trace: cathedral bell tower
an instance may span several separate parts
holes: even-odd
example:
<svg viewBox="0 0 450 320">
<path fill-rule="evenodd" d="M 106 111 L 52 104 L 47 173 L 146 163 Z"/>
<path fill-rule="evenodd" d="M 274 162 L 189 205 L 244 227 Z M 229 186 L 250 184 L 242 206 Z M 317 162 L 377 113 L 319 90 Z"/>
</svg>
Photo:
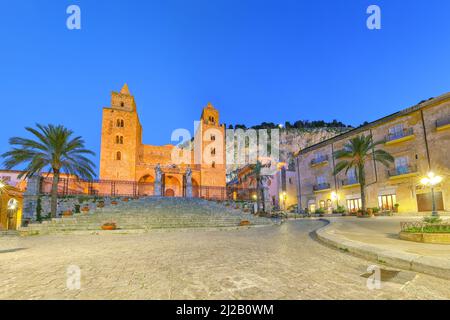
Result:
<svg viewBox="0 0 450 320">
<path fill-rule="evenodd" d="M 206 107 L 203 108 L 200 120 L 200 124 L 197 130 L 195 138 L 196 150 L 195 158 L 198 165 L 200 162 L 201 170 L 201 184 L 208 186 L 222 186 L 226 185 L 225 176 L 226 167 L 225 162 L 226 156 L 225 151 L 225 126 L 220 124 L 219 120 L 219 111 L 209 102 Z"/>
<path fill-rule="evenodd" d="M 136 105 L 134 97 L 130 91 L 126 83 L 119 92 L 112 92 L 111 97 L 111 106 L 103 108 L 100 159 L 100 179 L 109 180 L 117 180 L 136 181 L 136 166 L 140 147 L 142 143 L 142 129 L 136 109 Z"/>
</svg>

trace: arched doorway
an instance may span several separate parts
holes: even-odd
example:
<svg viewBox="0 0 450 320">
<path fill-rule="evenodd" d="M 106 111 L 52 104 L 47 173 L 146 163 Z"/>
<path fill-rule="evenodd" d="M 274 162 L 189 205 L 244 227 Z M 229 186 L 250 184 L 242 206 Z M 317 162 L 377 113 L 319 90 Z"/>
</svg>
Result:
<svg viewBox="0 0 450 320">
<path fill-rule="evenodd" d="M 167 197 L 181 197 L 182 195 L 182 188 L 180 180 L 176 177 L 175 176 L 166 174 L 165 176 L 164 187 L 165 187 L 164 191 L 164 195 Z"/>
<path fill-rule="evenodd" d="M 174 197 L 175 195 L 175 193 L 173 189 L 166 189 L 165 192 L 165 196 L 168 197 Z"/>
<path fill-rule="evenodd" d="M 138 183 L 138 192 L 139 196 L 150 196 L 154 195 L 154 177 L 149 174 L 147 174 L 140 178 L 139 182 Z"/>
<path fill-rule="evenodd" d="M 193 178 L 192 179 L 192 196 L 195 198 L 199 198 L 200 196 L 200 190 L 198 182 Z"/>
</svg>

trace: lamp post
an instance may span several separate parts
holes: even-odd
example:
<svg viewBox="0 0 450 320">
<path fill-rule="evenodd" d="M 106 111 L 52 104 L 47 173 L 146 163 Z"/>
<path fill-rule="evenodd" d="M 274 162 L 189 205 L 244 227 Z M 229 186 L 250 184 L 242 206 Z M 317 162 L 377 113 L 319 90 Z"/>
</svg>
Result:
<svg viewBox="0 0 450 320">
<path fill-rule="evenodd" d="M 432 172 L 428 172 L 427 177 L 422 178 L 421 180 L 421 184 L 425 186 L 427 186 L 431 188 L 432 200 L 432 216 L 438 217 L 439 215 L 436 209 L 436 203 L 434 189 L 435 186 L 442 182 L 443 178 L 440 176 L 436 175 Z"/>
</svg>

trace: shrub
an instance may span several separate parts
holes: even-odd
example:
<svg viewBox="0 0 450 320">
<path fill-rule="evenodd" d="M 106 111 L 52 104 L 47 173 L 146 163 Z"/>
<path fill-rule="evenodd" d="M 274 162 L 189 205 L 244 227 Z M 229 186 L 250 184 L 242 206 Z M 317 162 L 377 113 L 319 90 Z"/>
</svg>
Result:
<svg viewBox="0 0 450 320">
<path fill-rule="evenodd" d="M 77 204 L 75 206 L 75 213 L 80 213 L 80 206 L 81 205 Z"/>
<path fill-rule="evenodd" d="M 346 212 L 346 210 L 344 206 L 338 205 L 336 209 L 335 208 L 334 213 L 339 213 L 341 214 Z"/>
<path fill-rule="evenodd" d="M 42 222 L 43 219 L 42 214 L 42 205 L 41 203 L 42 201 L 40 196 L 37 200 L 36 211 L 36 219 L 38 222 Z"/>
<path fill-rule="evenodd" d="M 423 222 L 429 224 L 437 224 L 442 222 L 442 219 L 440 217 L 428 216 L 430 217 L 425 217 L 423 218 Z"/>
<path fill-rule="evenodd" d="M 325 209 L 323 208 L 318 208 L 320 209 L 316 209 L 315 212 L 317 214 L 324 214 L 325 213 Z"/>
</svg>

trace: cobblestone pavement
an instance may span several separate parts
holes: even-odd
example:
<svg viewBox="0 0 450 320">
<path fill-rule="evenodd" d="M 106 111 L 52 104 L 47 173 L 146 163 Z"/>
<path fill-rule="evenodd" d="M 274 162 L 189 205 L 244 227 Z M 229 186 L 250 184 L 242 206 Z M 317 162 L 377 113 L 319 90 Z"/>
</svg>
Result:
<svg viewBox="0 0 450 320">
<path fill-rule="evenodd" d="M 367 279 L 361 276 L 373 263 L 324 246 L 311 238 L 309 233 L 324 224 L 318 220 L 289 221 L 281 226 L 275 226 L 233 231 L 179 231 L 123 235 L 48 236 L 20 238 L 0 238 L 0 298 L 5 299 L 214 299 L 419 299 L 450 298 L 450 281 L 407 271 L 403 271 L 388 281 L 383 281 L 381 290 L 369 290 L 366 285 Z M 71 290 L 67 288 L 67 267 L 75 264 L 81 268 L 81 290 Z"/>
</svg>

